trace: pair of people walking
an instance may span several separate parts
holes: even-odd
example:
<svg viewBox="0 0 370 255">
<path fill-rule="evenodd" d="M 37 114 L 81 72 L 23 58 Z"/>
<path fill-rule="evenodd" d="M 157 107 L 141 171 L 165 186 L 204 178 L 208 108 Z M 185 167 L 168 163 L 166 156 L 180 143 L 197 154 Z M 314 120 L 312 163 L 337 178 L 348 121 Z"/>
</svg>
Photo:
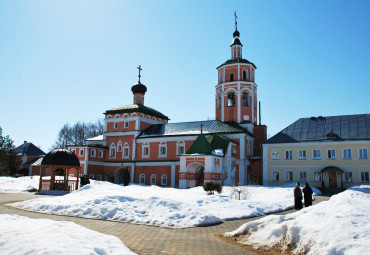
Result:
<svg viewBox="0 0 370 255">
<path fill-rule="evenodd" d="M 300 210 L 303 208 L 302 199 L 302 192 L 300 188 L 300 184 L 298 181 L 294 190 L 295 209 L 296 210 Z M 311 206 L 312 204 L 312 196 L 313 192 L 311 188 L 308 183 L 305 183 L 305 185 L 303 189 L 305 207 Z"/>
</svg>

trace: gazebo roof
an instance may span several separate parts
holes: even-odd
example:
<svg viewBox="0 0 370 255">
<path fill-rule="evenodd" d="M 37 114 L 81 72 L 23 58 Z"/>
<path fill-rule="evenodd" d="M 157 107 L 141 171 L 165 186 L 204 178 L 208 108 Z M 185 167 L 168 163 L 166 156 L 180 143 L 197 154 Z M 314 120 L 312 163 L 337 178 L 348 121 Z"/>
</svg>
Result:
<svg viewBox="0 0 370 255">
<path fill-rule="evenodd" d="M 80 167 L 80 162 L 77 156 L 72 152 L 68 150 L 64 149 L 56 149 L 46 154 L 41 163 L 41 165 L 48 165 L 65 166 L 69 166 Z"/>
</svg>

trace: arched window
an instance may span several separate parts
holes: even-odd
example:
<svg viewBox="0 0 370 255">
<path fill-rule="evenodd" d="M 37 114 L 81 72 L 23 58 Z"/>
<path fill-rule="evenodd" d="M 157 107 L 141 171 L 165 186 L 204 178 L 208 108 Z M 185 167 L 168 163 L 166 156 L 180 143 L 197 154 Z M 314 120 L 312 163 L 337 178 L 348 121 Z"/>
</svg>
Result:
<svg viewBox="0 0 370 255">
<path fill-rule="evenodd" d="M 145 174 L 143 173 L 141 173 L 139 177 L 139 183 L 141 184 L 145 184 Z"/>
<path fill-rule="evenodd" d="M 228 93 L 227 98 L 227 106 L 230 107 L 235 106 L 235 93 L 231 92 L 232 93 Z"/>
<path fill-rule="evenodd" d="M 233 81 L 234 80 L 233 73 L 231 73 L 230 76 L 230 81 Z"/>
<path fill-rule="evenodd" d="M 249 93 L 243 92 L 242 105 L 245 106 L 249 106 Z"/>
<path fill-rule="evenodd" d="M 257 109 L 257 96 L 258 95 L 254 94 L 254 108 Z"/>
<path fill-rule="evenodd" d="M 161 177 L 161 185 L 167 185 L 167 175 L 165 174 L 164 173 Z"/>
<path fill-rule="evenodd" d="M 151 180 L 150 184 L 152 185 L 156 185 L 156 174 L 152 174 L 151 176 Z"/>
<path fill-rule="evenodd" d="M 216 98 L 216 101 L 217 109 L 220 109 L 221 107 L 221 97 L 219 93 Z"/>
<path fill-rule="evenodd" d="M 222 77 L 223 75 L 221 71 L 219 74 L 219 83 L 220 83 L 224 82 L 222 81 Z"/>
<path fill-rule="evenodd" d="M 248 80 L 248 71 L 247 70 L 243 70 L 242 75 L 242 79 L 244 80 Z"/>
</svg>

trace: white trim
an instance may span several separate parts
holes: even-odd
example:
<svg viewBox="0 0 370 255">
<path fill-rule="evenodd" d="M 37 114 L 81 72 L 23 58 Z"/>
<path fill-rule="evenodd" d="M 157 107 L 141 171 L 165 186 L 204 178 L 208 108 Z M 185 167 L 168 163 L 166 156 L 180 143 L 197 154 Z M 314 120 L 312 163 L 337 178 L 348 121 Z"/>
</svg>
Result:
<svg viewBox="0 0 370 255">
<path fill-rule="evenodd" d="M 366 170 L 362 170 L 364 171 L 360 171 L 359 174 L 359 179 L 360 181 L 358 182 L 363 183 L 369 183 L 370 181 L 370 171 Z M 363 174 L 361 173 L 367 173 L 369 181 L 362 181 L 361 175 Z"/>
<path fill-rule="evenodd" d="M 285 173 L 285 181 L 288 182 L 293 182 L 294 180 L 294 172 L 291 170 L 286 170 Z M 292 179 L 290 180 L 287 179 L 287 173 L 290 172 L 291 174 Z"/>
<path fill-rule="evenodd" d="M 326 155 L 326 159 L 329 160 L 335 160 L 337 157 L 337 153 L 335 148 L 329 148 L 325 151 L 327 152 Z M 331 156 L 329 159 L 329 151 L 331 151 Z M 333 157 L 332 153 L 334 150 L 334 157 Z"/>
<path fill-rule="evenodd" d="M 308 145 L 310 146 L 314 145 L 318 146 L 335 145 L 339 145 L 346 144 L 350 145 L 350 144 L 354 145 L 361 144 L 370 144 L 370 142 L 365 140 L 358 140 L 354 141 L 346 141 L 330 142 L 324 141 L 316 142 L 307 142 L 289 143 L 281 143 L 271 144 L 267 143 L 263 145 L 271 147 L 290 146 L 304 146 Z"/>
<path fill-rule="evenodd" d="M 97 157 L 96 150 L 97 149 L 91 149 L 91 157 Z M 94 154 L 94 155 L 93 156 L 93 154 Z"/>
<path fill-rule="evenodd" d="M 155 174 L 151 174 L 150 177 L 150 185 L 157 185 L 157 175 Z M 153 184 L 153 176 L 155 178 L 155 182 Z"/>
<path fill-rule="evenodd" d="M 166 158 L 167 156 L 167 143 L 163 141 L 164 142 L 160 142 L 158 145 L 158 158 Z M 164 147 L 165 153 L 162 153 L 162 150 Z"/>
<path fill-rule="evenodd" d="M 168 185 L 168 178 L 166 174 L 162 174 L 160 178 L 161 178 L 161 185 L 166 186 Z M 163 178 L 165 177 L 166 182 L 163 182 Z"/>
<path fill-rule="evenodd" d="M 358 159 L 361 160 L 365 160 L 369 159 L 368 154 L 369 149 L 366 147 L 361 147 L 359 148 L 358 149 Z M 366 149 L 366 157 L 360 158 L 360 150 L 363 150 Z"/>
<path fill-rule="evenodd" d="M 307 182 L 308 180 L 308 174 L 306 170 L 299 170 L 299 174 L 298 178 L 300 182 Z M 305 173 L 305 179 L 302 179 L 301 177 L 301 173 Z"/>
<path fill-rule="evenodd" d="M 141 173 L 139 176 L 139 184 L 145 184 L 145 179 L 146 177 L 144 173 Z M 144 180 L 142 183 L 141 179 L 142 181 L 142 177 L 144 177 L 143 180 Z"/>
<path fill-rule="evenodd" d="M 353 157 L 352 148 L 344 147 L 346 148 L 342 148 L 342 159 L 345 160 L 352 160 Z M 346 155 L 347 156 L 345 159 L 344 155 L 345 156 L 345 150 L 347 150 L 347 153 L 346 154 L 348 154 L 348 150 L 350 151 L 350 155 Z"/>
<path fill-rule="evenodd" d="M 278 170 L 274 170 L 272 171 L 271 172 L 271 181 L 274 182 L 280 182 L 281 180 L 280 175 L 280 171 Z M 278 180 L 274 179 L 274 173 L 278 173 Z"/>
<path fill-rule="evenodd" d="M 149 158 L 150 156 L 150 143 L 143 143 L 142 146 L 142 158 Z M 146 147 L 148 150 L 148 154 L 144 154 Z"/>
<path fill-rule="evenodd" d="M 120 136 L 139 135 L 141 131 L 122 131 L 114 132 L 110 131 L 112 132 L 107 132 L 105 135 L 109 137 L 112 136 Z"/>
</svg>

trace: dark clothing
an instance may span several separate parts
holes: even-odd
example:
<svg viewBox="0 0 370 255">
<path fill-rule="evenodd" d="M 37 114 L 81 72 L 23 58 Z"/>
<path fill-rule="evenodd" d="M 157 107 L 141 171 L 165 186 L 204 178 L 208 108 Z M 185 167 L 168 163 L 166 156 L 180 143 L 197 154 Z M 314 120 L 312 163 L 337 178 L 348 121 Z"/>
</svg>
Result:
<svg viewBox="0 0 370 255">
<path fill-rule="evenodd" d="M 311 206 L 312 204 L 312 196 L 313 192 L 311 188 L 309 188 L 311 187 L 307 185 L 303 188 L 304 198 L 305 207 Z"/>
<path fill-rule="evenodd" d="M 294 195 L 295 205 L 295 209 L 298 210 L 302 209 L 303 208 L 302 201 L 302 192 L 300 188 L 301 187 L 296 187 L 294 190 Z"/>
<path fill-rule="evenodd" d="M 90 181 L 88 177 L 84 176 L 82 176 L 81 179 L 80 184 L 82 188 L 84 185 L 90 184 Z"/>
</svg>

